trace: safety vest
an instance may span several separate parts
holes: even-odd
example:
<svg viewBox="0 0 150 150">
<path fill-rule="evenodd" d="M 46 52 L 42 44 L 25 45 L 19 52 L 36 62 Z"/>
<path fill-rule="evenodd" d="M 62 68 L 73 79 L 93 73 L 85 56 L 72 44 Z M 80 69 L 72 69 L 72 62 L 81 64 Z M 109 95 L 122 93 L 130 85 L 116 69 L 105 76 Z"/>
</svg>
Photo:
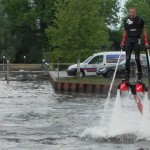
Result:
<svg viewBox="0 0 150 150">
<path fill-rule="evenodd" d="M 135 18 L 131 18 L 129 17 L 124 20 L 124 26 L 127 33 L 127 37 L 140 37 L 142 33 L 142 30 L 144 26 L 144 20 L 141 18 L 136 16 Z"/>
</svg>

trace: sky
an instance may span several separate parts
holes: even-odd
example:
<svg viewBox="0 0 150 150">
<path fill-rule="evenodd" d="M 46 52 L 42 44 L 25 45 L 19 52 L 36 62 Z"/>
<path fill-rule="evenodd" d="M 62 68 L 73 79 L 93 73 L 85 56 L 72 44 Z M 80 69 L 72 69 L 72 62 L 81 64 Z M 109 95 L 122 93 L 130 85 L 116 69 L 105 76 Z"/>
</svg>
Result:
<svg viewBox="0 0 150 150">
<path fill-rule="evenodd" d="M 124 7 L 125 3 L 127 0 L 120 0 L 121 8 L 122 9 Z M 121 11 L 120 14 L 121 15 L 122 15 Z"/>
<path fill-rule="evenodd" d="M 123 13 L 121 11 L 124 6 L 124 5 L 127 0 L 119 0 L 121 5 L 120 12 L 118 14 L 120 17 L 120 21 L 117 26 L 110 26 L 109 28 L 113 29 L 112 30 L 120 27 L 121 23 L 121 19 L 123 15 Z"/>
<path fill-rule="evenodd" d="M 120 1 L 123 7 L 123 5 L 124 5 L 126 0 L 120 0 Z"/>
<path fill-rule="evenodd" d="M 120 12 L 118 14 L 120 17 L 120 21 L 117 26 L 109 26 L 109 28 L 113 29 L 111 30 L 119 28 L 121 24 L 121 18 L 123 17 L 123 13 L 121 11 L 125 4 L 125 2 L 128 0 L 119 0 L 121 5 Z"/>
</svg>

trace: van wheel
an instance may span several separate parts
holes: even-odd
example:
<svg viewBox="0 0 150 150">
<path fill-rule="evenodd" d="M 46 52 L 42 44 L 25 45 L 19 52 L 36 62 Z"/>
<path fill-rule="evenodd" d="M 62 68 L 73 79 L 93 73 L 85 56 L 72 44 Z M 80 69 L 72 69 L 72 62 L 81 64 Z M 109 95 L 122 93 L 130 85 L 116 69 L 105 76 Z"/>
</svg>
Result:
<svg viewBox="0 0 150 150">
<path fill-rule="evenodd" d="M 114 71 L 110 70 L 112 71 L 107 72 L 106 77 L 112 79 L 113 77 L 113 75 Z"/>
<path fill-rule="evenodd" d="M 85 76 L 85 72 L 82 70 L 80 70 L 80 77 L 83 78 Z M 75 77 L 77 77 L 77 69 L 75 72 Z"/>
</svg>

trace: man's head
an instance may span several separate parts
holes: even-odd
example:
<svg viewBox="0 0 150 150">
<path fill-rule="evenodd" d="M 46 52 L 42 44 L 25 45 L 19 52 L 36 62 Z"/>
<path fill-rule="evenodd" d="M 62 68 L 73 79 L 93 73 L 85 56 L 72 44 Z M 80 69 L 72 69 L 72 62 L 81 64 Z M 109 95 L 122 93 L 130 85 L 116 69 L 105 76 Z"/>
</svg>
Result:
<svg viewBox="0 0 150 150">
<path fill-rule="evenodd" d="M 136 16 L 136 8 L 134 7 L 130 7 L 129 10 L 129 15 L 132 19 L 133 18 Z"/>
</svg>

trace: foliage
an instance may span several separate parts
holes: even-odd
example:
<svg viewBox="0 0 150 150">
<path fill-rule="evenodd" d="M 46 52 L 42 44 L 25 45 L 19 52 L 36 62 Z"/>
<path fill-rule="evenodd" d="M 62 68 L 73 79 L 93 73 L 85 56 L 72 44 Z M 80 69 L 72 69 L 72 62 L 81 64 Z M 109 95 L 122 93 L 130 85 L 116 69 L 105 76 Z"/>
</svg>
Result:
<svg viewBox="0 0 150 150">
<path fill-rule="evenodd" d="M 119 0 L 98 0 L 99 4 L 99 10 L 100 16 L 104 16 L 102 17 L 104 18 L 106 23 L 108 24 L 106 25 L 112 26 L 116 26 L 118 23 L 119 19 L 120 19 L 118 15 L 120 7 L 120 5 Z"/>
<path fill-rule="evenodd" d="M 23 56 L 26 55 L 26 62 L 31 63 L 37 63 L 42 61 L 43 54 L 43 50 L 47 51 L 51 50 L 52 56 L 55 57 L 50 60 L 56 61 L 58 56 L 62 55 L 61 56 L 64 61 L 68 61 L 72 62 L 76 61 L 77 53 L 80 52 L 81 60 L 83 60 L 91 54 L 102 49 L 110 47 L 110 40 L 114 39 L 109 39 L 108 26 L 115 25 L 118 21 L 118 15 L 117 13 L 119 10 L 118 0 L 52 0 L 0 0 L 0 45 L 1 51 L 0 58 L 4 55 L 12 62 L 23 62 Z M 55 49 L 53 52 L 53 47 Z"/>
<path fill-rule="evenodd" d="M 7 17 L 7 21 L 9 22 L 9 26 L 10 34 L 13 35 L 14 41 L 14 50 L 15 48 L 14 55 L 16 56 L 15 61 L 18 62 L 22 62 L 22 59 L 24 55 L 28 56 L 27 59 L 28 62 L 41 62 L 42 58 L 42 52 L 43 48 L 48 49 L 49 47 L 48 41 L 46 36 L 45 33 L 45 29 L 46 29 L 48 25 L 52 25 L 53 21 L 52 22 L 54 15 L 54 0 L 25 0 L 2 0 L 2 3 L 4 7 L 4 13 L 5 13 Z"/>
<path fill-rule="evenodd" d="M 104 46 L 108 46 L 109 45 L 108 36 L 108 32 L 106 26 L 104 22 L 104 18 L 99 16 L 98 11 L 98 5 L 96 1 L 86 0 L 81 0 L 83 1 L 77 0 L 71 0 L 73 1 L 67 0 L 63 0 L 65 1 L 59 1 L 56 6 L 57 10 L 55 22 L 56 26 L 55 27 L 51 26 L 46 30 L 49 40 L 50 44 L 54 47 L 57 47 L 64 51 L 64 50 L 69 52 L 70 55 L 71 51 L 75 50 L 79 50 L 86 49 L 93 51 L 91 50 L 99 49 Z"/>
<path fill-rule="evenodd" d="M 116 30 L 109 30 L 109 36 L 111 41 L 113 41 L 112 48 L 111 50 L 115 50 L 114 51 L 118 50 L 119 52 L 120 48 L 120 44 L 122 37 L 122 33 L 123 31 L 121 27 L 120 29 Z"/>
<path fill-rule="evenodd" d="M 9 61 L 13 61 L 15 58 L 15 53 L 14 55 L 15 51 L 14 44 L 13 45 L 14 41 L 14 38 L 10 31 L 10 24 L 8 20 L 8 18 L 4 13 L 4 9 L 3 5 L 0 5 L 0 21 L 1 19 L 0 26 L 0 46 L 1 52 L 0 57 L 1 61 L 4 55 L 6 57 L 4 58 L 11 60 Z"/>
<path fill-rule="evenodd" d="M 77 62 L 78 52 L 79 51 L 71 51 L 69 54 L 68 50 L 64 50 L 56 49 L 52 52 L 51 52 L 44 57 L 49 58 L 50 58 L 50 61 L 56 63 L 58 58 L 62 59 L 61 60 L 61 62 L 65 63 L 69 62 L 70 63 L 75 63 Z M 100 51 L 93 51 L 86 49 L 82 49 L 84 50 L 80 50 L 80 56 L 81 62 L 88 58 L 88 57 L 94 53 L 98 52 Z M 50 55 L 50 57 L 47 56 Z"/>
</svg>

